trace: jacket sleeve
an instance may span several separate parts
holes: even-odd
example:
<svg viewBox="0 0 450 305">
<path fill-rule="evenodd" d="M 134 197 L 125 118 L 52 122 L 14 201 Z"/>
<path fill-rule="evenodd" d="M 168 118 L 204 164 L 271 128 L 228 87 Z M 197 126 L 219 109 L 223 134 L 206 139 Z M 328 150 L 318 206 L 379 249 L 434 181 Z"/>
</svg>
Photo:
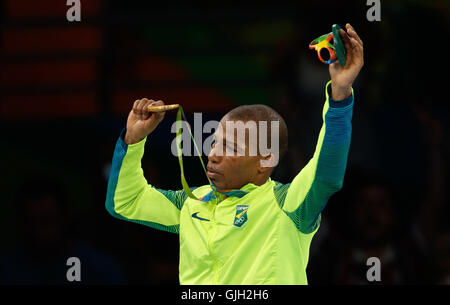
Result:
<svg viewBox="0 0 450 305">
<path fill-rule="evenodd" d="M 141 167 L 141 160 L 144 153 L 144 149 L 147 138 L 138 143 L 127 145 L 123 140 L 125 130 L 124 128 L 116 144 L 111 167 L 111 170 L 108 182 L 107 193 L 105 205 L 108 212 L 114 217 L 149 226 L 158 229 L 174 233 L 179 233 L 180 211 L 187 196 L 184 191 L 174 191 L 158 189 L 147 183 Z"/>
<path fill-rule="evenodd" d="M 328 200 L 332 195 L 342 188 L 348 156 L 351 138 L 352 125 L 351 124 L 354 103 L 353 90 L 351 96 L 341 101 L 331 101 L 329 92 L 331 81 L 328 81 L 325 91 L 326 99 L 323 110 L 323 124 L 320 131 L 314 155 L 308 163 L 293 180 L 290 184 L 285 185 L 285 199 L 282 207 L 284 211 L 293 221 L 300 232 L 307 234 L 314 232 L 319 227 L 321 212 L 325 207 Z"/>
</svg>

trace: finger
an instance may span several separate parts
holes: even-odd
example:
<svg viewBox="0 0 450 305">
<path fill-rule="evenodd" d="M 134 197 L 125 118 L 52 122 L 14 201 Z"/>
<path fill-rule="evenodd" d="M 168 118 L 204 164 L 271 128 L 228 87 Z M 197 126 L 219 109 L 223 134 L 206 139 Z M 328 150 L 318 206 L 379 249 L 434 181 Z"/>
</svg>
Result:
<svg viewBox="0 0 450 305">
<path fill-rule="evenodd" d="M 147 99 L 147 103 L 143 104 L 142 106 L 143 120 L 147 120 L 148 118 L 152 117 L 152 113 L 148 110 L 148 108 L 150 105 L 154 105 L 156 102 L 155 100 L 151 99 Z"/>
<path fill-rule="evenodd" d="M 151 105 L 152 106 L 163 106 L 164 104 L 165 103 L 161 100 L 156 100 L 158 101 L 154 101 Z"/>
<path fill-rule="evenodd" d="M 141 100 L 138 105 L 138 109 L 139 117 L 141 120 L 145 120 L 145 112 L 144 108 L 146 104 L 148 104 L 151 100 L 149 102 L 149 100 L 145 98 L 141 99 Z"/>
<path fill-rule="evenodd" d="M 352 62 L 353 55 L 354 51 L 353 48 L 353 44 L 350 38 L 346 32 L 342 29 L 339 32 L 345 47 L 347 55 L 346 56 L 347 59 L 346 66 Z"/>
<path fill-rule="evenodd" d="M 348 35 L 351 37 L 355 38 L 361 45 L 362 47 L 363 45 L 363 43 L 361 39 L 357 33 L 356 32 L 354 28 L 349 24 L 347 25 L 349 25 L 349 29 L 347 31 Z"/>
<path fill-rule="evenodd" d="M 358 61 L 356 62 L 362 63 L 364 62 L 363 53 L 363 48 L 359 42 L 354 38 L 352 37 L 351 39 L 353 47 L 352 50 L 353 61 Z"/>
<path fill-rule="evenodd" d="M 135 102 L 133 104 L 131 112 L 132 111 L 136 116 L 137 114 L 137 106 L 140 100 L 138 99 L 139 100 L 135 100 Z"/>
<path fill-rule="evenodd" d="M 154 101 L 152 99 L 152 103 L 151 103 L 147 106 L 146 110 L 152 113 L 157 111 L 154 111 L 153 109 L 155 107 L 159 107 L 164 105 L 164 102 L 160 101 L 162 100 Z M 152 108 L 152 109 L 148 109 L 151 108 Z"/>
<path fill-rule="evenodd" d="M 155 119 L 162 119 L 163 115 L 155 115 L 159 113 L 166 112 L 164 111 L 154 111 L 154 109 L 148 111 L 154 114 Z M 157 107 L 163 106 L 166 104 L 161 100 L 157 100 L 159 101 L 156 101 L 150 105 L 148 106 Z"/>
<path fill-rule="evenodd" d="M 346 32 L 342 29 L 340 29 L 339 33 L 346 49 L 347 50 L 349 50 L 352 46 L 350 39 L 350 38 Z"/>
<path fill-rule="evenodd" d="M 142 102 L 142 99 L 140 99 L 136 101 L 135 102 L 133 106 L 133 111 L 134 113 L 137 117 L 139 119 L 141 115 L 141 111 L 139 106 Z"/>
<path fill-rule="evenodd" d="M 157 121 L 161 121 L 164 117 L 165 115 L 165 111 L 161 111 L 163 112 L 158 112 L 154 113 L 155 117 L 155 118 Z M 154 105 L 155 106 L 163 106 L 165 104 L 162 100 L 158 100 Z"/>
<path fill-rule="evenodd" d="M 150 116 L 151 115 L 149 111 L 148 112 L 148 107 L 152 102 L 152 100 L 147 100 L 147 98 L 144 104 L 143 102 L 142 109 L 142 118 L 143 120 L 147 120 Z"/>
<path fill-rule="evenodd" d="M 359 53 L 362 53 L 363 51 L 363 47 L 358 40 L 352 37 L 350 39 L 352 43 L 352 46 L 354 50 L 355 51 Z"/>
</svg>

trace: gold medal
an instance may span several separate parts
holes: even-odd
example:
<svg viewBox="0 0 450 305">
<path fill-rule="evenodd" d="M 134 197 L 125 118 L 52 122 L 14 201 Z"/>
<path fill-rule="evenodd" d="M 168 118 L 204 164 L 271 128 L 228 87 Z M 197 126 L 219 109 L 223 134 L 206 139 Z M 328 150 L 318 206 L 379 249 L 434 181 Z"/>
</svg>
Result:
<svg viewBox="0 0 450 305">
<path fill-rule="evenodd" d="M 148 106 L 147 110 L 150 112 L 161 112 L 169 110 L 177 109 L 179 106 L 179 104 L 171 104 L 171 105 L 153 106 Z"/>
</svg>

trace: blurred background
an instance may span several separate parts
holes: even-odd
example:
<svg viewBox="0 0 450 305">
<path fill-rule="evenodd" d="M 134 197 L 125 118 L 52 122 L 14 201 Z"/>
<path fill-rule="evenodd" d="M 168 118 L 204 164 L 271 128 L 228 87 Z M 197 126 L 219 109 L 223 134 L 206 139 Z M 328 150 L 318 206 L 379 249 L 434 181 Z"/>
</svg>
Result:
<svg viewBox="0 0 450 305">
<path fill-rule="evenodd" d="M 220 120 L 223 114 L 238 105 L 260 103 L 272 106 L 285 118 L 289 129 L 289 152 L 272 177 L 287 184 L 312 157 L 321 125 L 325 85 L 329 78 L 328 69 L 307 46 L 311 40 L 330 31 L 332 24 L 352 24 L 364 42 L 365 65 L 354 86 L 355 100 L 352 141 L 344 188 L 330 199 L 323 215 L 321 228 L 312 242 L 308 275 L 311 284 L 366 284 L 367 258 L 375 255 L 381 259 L 381 284 L 450 284 L 449 159 L 448 53 L 444 47 L 450 31 L 450 4 L 447 0 L 381 1 L 381 21 L 368 22 L 366 1 L 323 1 L 218 3 L 207 1 L 188 4 L 184 1 L 121 1 L 81 0 L 81 22 L 67 22 L 66 13 L 69 8 L 63 0 L 28 1 L 6 0 L 0 2 L 0 112 L 1 144 L 0 283 L 29 284 L 66 283 L 67 257 L 78 256 L 82 263 L 82 283 L 107 284 L 178 284 L 178 235 L 111 218 L 104 207 L 107 181 L 114 147 L 134 101 L 144 97 L 182 104 L 187 116 L 192 119 L 194 112 L 201 112 L 204 120 Z M 167 113 L 165 119 L 150 138 L 143 161 L 144 174 L 152 185 L 165 189 L 181 189 L 177 157 L 171 155 L 170 145 L 175 136 L 169 131 L 176 113 Z M 191 187 L 207 183 L 197 157 L 185 157 L 185 170 Z"/>
</svg>

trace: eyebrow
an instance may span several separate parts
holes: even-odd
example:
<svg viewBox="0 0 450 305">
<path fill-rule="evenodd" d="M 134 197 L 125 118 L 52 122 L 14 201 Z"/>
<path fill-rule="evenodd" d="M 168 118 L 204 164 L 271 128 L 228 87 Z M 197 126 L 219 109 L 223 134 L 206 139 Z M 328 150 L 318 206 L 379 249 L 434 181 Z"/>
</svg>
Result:
<svg viewBox="0 0 450 305">
<path fill-rule="evenodd" d="M 226 137 L 225 137 L 223 138 L 222 139 L 222 145 L 224 148 L 228 146 L 229 144 L 235 150 L 239 149 L 238 148 L 238 146 L 236 142 L 234 141 L 230 141 L 226 139 Z M 217 135 L 214 135 L 214 138 L 213 138 L 216 143 L 219 143 Z"/>
<path fill-rule="evenodd" d="M 223 139 L 223 143 L 226 145 L 229 144 L 235 148 L 237 148 L 237 143 L 234 141 L 229 141 L 225 139 Z"/>
<path fill-rule="evenodd" d="M 223 143 L 237 144 L 234 140 L 233 138 L 233 141 L 228 140 L 227 137 L 222 137 L 221 139 Z M 219 142 L 219 140 L 217 134 L 214 134 L 213 136 L 213 140 L 217 142 Z"/>
</svg>

